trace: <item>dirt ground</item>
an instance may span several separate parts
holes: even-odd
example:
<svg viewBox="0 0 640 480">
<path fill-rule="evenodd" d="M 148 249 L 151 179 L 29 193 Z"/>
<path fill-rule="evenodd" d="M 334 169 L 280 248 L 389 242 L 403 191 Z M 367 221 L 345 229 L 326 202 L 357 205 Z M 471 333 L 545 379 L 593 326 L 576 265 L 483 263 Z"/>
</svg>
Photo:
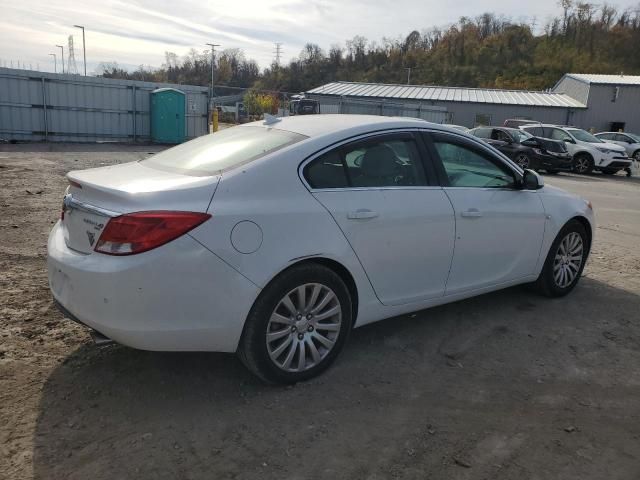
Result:
<svg viewBox="0 0 640 480">
<path fill-rule="evenodd" d="M 45 268 L 46 238 L 59 214 L 67 171 L 145 158 L 158 147 L 6 145 L 0 149 L 0 479 L 175 479 L 489 479 L 638 480 L 640 474 L 640 182 L 635 178 L 563 175 L 545 178 L 547 182 L 591 198 L 599 221 L 594 249 L 580 285 L 569 298 L 549 301 L 520 287 L 386 321 L 357 330 L 333 368 L 314 381 L 287 388 L 263 385 L 249 374 L 233 355 L 140 352 L 120 346 L 97 349 L 83 329 L 62 317 L 52 304 Z"/>
</svg>

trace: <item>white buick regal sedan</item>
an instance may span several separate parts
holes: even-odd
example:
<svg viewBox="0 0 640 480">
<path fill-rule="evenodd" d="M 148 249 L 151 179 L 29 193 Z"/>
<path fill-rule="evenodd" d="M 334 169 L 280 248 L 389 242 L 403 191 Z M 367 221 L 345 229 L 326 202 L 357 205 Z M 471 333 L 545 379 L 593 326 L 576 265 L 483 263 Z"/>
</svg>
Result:
<svg viewBox="0 0 640 480">
<path fill-rule="evenodd" d="M 416 119 L 341 115 L 309 115 L 245 124 L 196 139 L 138 162 L 71 172 L 61 217 L 48 240 L 49 281 L 53 296 L 67 316 L 91 328 L 99 338 L 146 350 L 237 352 L 247 367 L 265 381 L 287 383 L 307 379 L 326 369 L 341 351 L 352 328 L 394 316 L 520 284 L 532 283 L 547 296 L 562 296 L 573 290 L 585 266 L 594 230 L 592 207 L 587 201 L 546 185 L 534 171 L 524 171 L 490 146 L 463 133 Z"/>
</svg>

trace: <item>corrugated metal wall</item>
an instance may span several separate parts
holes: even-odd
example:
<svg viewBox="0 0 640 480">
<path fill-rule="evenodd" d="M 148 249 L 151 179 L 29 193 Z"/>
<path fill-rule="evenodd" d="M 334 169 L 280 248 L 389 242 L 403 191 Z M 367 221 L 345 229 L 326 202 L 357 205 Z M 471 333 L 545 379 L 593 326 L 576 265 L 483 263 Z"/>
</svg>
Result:
<svg viewBox="0 0 640 480">
<path fill-rule="evenodd" d="M 405 103 L 386 100 L 363 100 L 325 95 L 319 95 L 307 94 L 308 98 L 314 99 L 320 101 L 320 112 L 323 114 L 339 113 L 340 114 L 357 114 L 391 116 L 397 116 L 419 118 L 435 123 L 450 123 L 450 115 L 446 107 L 439 106 L 423 105 L 418 102 L 409 102 Z"/>
<path fill-rule="evenodd" d="M 12 140 L 93 142 L 98 141 L 121 141 L 125 142 L 146 141 L 150 140 L 150 92 L 158 88 L 171 87 L 186 93 L 186 132 L 189 139 L 207 133 L 208 87 L 107 79 L 96 77 L 74 76 L 13 69 L 0 68 L 0 139 Z"/>
<path fill-rule="evenodd" d="M 588 110 L 581 112 L 577 115 L 574 124 L 588 130 L 593 129 L 597 132 L 610 130 L 612 121 L 625 123 L 625 131 L 640 134 L 640 86 L 624 85 L 619 86 L 613 85 L 604 85 L 592 84 L 590 88 Z M 616 97 L 616 87 L 619 87 Z"/>
</svg>

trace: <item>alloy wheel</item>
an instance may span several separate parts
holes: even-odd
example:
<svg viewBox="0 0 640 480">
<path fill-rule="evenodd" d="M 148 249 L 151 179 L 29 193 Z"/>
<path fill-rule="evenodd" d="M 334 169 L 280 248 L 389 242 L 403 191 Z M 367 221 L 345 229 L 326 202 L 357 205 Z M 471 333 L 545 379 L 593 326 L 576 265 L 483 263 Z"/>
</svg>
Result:
<svg viewBox="0 0 640 480">
<path fill-rule="evenodd" d="M 640 163 L 640 150 L 639 150 L 634 153 L 633 158 L 636 160 L 634 161 L 639 161 Z"/>
<path fill-rule="evenodd" d="M 579 156 L 575 161 L 575 171 L 578 173 L 584 173 L 588 171 L 589 167 L 589 161 L 586 157 L 582 156 Z"/>
<path fill-rule="evenodd" d="M 319 364 L 332 350 L 338 338 L 342 324 L 342 308 L 336 293 L 324 284 L 310 283 L 299 286 L 289 292 L 281 299 L 272 313 L 267 326 L 266 337 L 266 343 L 269 356 L 273 363 L 279 368 L 287 372 L 300 372 L 308 370 Z"/>
<path fill-rule="evenodd" d="M 518 154 L 516 158 L 516 162 L 521 168 L 525 169 L 529 167 L 529 157 L 525 154 Z"/>
<path fill-rule="evenodd" d="M 580 270 L 583 260 L 583 241 L 581 235 L 575 232 L 571 232 L 564 237 L 559 245 L 555 255 L 553 267 L 553 275 L 556 285 L 561 288 L 567 288 L 573 283 Z"/>
</svg>

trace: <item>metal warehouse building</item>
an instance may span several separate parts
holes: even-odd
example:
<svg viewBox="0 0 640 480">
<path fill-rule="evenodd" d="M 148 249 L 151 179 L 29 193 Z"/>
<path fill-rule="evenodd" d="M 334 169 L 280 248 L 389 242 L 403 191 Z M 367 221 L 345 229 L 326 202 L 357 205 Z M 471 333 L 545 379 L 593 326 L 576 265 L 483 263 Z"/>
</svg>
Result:
<svg viewBox="0 0 640 480">
<path fill-rule="evenodd" d="M 592 128 L 598 131 L 617 131 L 621 129 L 630 132 L 640 133 L 640 76 L 612 75 L 584 74 L 567 74 L 554 87 L 552 91 L 570 96 L 588 107 L 576 113 L 572 123 L 586 129 Z"/>
<path fill-rule="evenodd" d="M 320 101 L 322 113 L 364 113 L 420 117 L 440 123 L 450 123 L 472 127 L 478 125 L 500 125 L 508 118 L 524 118 L 547 123 L 576 125 L 586 129 L 594 128 L 598 131 L 623 128 L 628 131 L 640 132 L 640 77 L 599 75 L 566 74 L 550 92 L 449 87 L 342 82 L 333 82 L 306 92 L 307 97 Z"/>
</svg>

